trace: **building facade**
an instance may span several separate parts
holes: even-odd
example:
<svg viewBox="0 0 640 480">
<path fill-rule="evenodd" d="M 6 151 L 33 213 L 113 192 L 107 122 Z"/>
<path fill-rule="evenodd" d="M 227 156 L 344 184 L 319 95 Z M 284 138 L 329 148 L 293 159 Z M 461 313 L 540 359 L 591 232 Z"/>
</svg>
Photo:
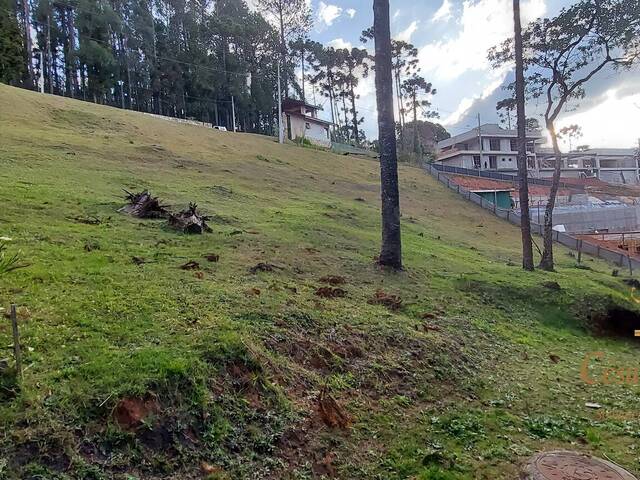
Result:
<svg viewBox="0 0 640 480">
<path fill-rule="evenodd" d="M 313 144 L 320 146 L 327 147 L 331 147 L 330 127 L 332 123 L 318 118 L 317 113 L 320 107 L 308 104 L 304 101 L 293 99 L 284 99 L 282 103 L 282 112 L 286 135 L 289 140 L 308 140 Z"/>
<path fill-rule="evenodd" d="M 507 173 L 517 171 L 517 131 L 504 129 L 496 124 L 486 124 L 438 143 L 438 162 L 446 165 L 479 170 L 498 170 Z M 538 144 L 543 143 L 543 137 L 540 131 L 532 131 L 527 133 L 527 161 L 529 169 L 536 169 L 537 163 L 536 153 Z"/>
<path fill-rule="evenodd" d="M 491 170 L 509 174 L 517 172 L 517 131 L 505 129 L 496 124 L 486 124 L 438 143 L 437 163 L 444 165 L 476 170 Z M 640 184 L 640 173 L 639 160 L 636 156 L 634 149 L 608 148 L 606 149 L 590 149 L 562 154 L 561 176 L 565 178 L 597 178 L 610 183 L 625 184 Z M 547 178 L 552 177 L 556 162 L 552 149 L 544 147 L 545 139 L 540 131 L 528 131 L 527 136 L 527 164 L 529 176 L 535 178 Z"/>
</svg>

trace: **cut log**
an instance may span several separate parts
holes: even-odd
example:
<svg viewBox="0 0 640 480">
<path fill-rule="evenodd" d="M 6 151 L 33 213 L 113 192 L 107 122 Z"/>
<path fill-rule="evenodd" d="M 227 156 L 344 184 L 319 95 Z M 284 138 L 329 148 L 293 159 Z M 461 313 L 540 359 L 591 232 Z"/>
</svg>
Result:
<svg viewBox="0 0 640 480">
<path fill-rule="evenodd" d="M 140 218 L 165 218 L 169 215 L 165 205 L 161 205 L 158 197 L 152 197 L 150 193 L 146 190 L 139 193 L 132 193 L 125 190 L 126 198 L 129 203 L 117 211 L 124 213 Z"/>
<path fill-rule="evenodd" d="M 208 217 L 200 215 L 197 211 L 197 205 L 191 202 L 188 208 L 176 214 L 169 215 L 169 225 L 175 229 L 190 234 L 201 234 L 205 232 L 212 232 L 211 228 L 206 223 Z"/>
</svg>

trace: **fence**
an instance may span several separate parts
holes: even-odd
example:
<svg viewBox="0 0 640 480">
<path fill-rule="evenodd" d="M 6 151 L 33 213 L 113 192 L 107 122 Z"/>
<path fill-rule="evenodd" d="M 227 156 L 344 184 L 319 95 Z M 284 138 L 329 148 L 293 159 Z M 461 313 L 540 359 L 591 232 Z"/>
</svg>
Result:
<svg viewBox="0 0 640 480">
<path fill-rule="evenodd" d="M 606 260 L 623 268 L 628 268 L 631 275 L 633 275 L 633 271 L 640 268 L 640 261 L 621 252 L 617 252 L 581 239 L 576 238 L 566 233 L 555 231 L 553 233 L 553 239 L 557 242 L 571 249 Z M 448 167 L 444 173 L 441 169 L 441 165 L 428 164 L 424 167 L 426 171 L 442 183 L 468 200 L 492 212 L 497 216 L 515 225 L 520 226 L 521 220 L 521 216 L 512 210 L 499 208 L 493 203 L 451 181 L 445 173 L 456 173 L 447 169 L 456 169 L 459 167 Z M 531 226 L 532 233 L 543 234 L 543 225 L 536 222 L 532 221 Z M 495 173 L 493 172 L 481 172 L 484 173 Z"/>
<path fill-rule="evenodd" d="M 431 167 L 441 172 L 457 174 L 468 176 L 473 176 L 512 182 L 517 182 L 517 177 L 514 175 L 485 170 L 471 169 L 464 168 L 439 164 L 430 164 Z M 536 178 L 529 178 L 528 183 L 538 185 L 551 186 L 552 182 L 551 180 Z M 559 186 L 563 188 L 569 188 L 581 190 L 584 190 L 584 187 L 578 184 L 568 183 L 560 181 Z"/>
</svg>

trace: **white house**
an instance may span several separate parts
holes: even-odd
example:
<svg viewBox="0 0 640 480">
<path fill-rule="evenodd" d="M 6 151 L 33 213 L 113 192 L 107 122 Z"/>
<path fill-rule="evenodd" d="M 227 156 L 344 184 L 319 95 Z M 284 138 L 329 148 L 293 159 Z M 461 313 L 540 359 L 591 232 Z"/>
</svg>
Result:
<svg viewBox="0 0 640 480">
<path fill-rule="evenodd" d="M 331 147 L 330 129 L 332 123 L 318 118 L 317 113 L 320 107 L 308 104 L 301 100 L 287 98 L 282 101 L 282 112 L 287 138 L 291 140 L 302 139 L 307 139 L 312 143 L 320 146 Z"/>
<path fill-rule="evenodd" d="M 446 165 L 470 169 L 487 170 L 517 171 L 517 131 L 504 129 L 496 124 L 485 124 L 476 128 L 437 143 L 438 155 L 437 162 Z M 543 137 L 540 131 L 528 131 L 527 136 L 527 161 L 529 170 L 538 170 L 538 165 L 536 155 L 537 145 L 543 142 Z"/>
</svg>

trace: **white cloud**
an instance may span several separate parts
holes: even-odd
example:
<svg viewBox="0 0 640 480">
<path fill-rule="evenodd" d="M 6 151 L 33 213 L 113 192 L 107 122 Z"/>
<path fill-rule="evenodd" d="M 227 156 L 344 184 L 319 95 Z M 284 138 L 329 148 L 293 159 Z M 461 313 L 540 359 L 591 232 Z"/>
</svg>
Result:
<svg viewBox="0 0 640 480">
<path fill-rule="evenodd" d="M 465 0 L 460 21 L 460 29 L 455 37 L 449 40 L 437 41 L 426 45 L 419 50 L 419 58 L 422 69 L 430 75 L 430 79 L 437 83 L 443 84 L 458 77 L 469 70 L 482 71 L 489 71 L 490 67 L 487 57 L 487 52 L 491 47 L 500 43 L 512 34 L 513 25 L 511 0 L 481 0 L 477 1 Z M 522 18 L 524 24 L 544 14 L 546 10 L 545 0 L 528 0 L 522 3 Z"/>
<path fill-rule="evenodd" d="M 399 16 L 401 12 L 400 9 L 397 9 L 393 15 L 392 20 L 395 21 Z"/>
<path fill-rule="evenodd" d="M 399 33 L 396 37 L 396 39 L 410 43 L 411 42 L 411 38 L 413 34 L 417 29 L 418 21 L 413 20 L 411 23 L 407 28 Z"/>
<path fill-rule="evenodd" d="M 572 124 L 577 124 L 581 126 L 583 134 L 578 144 L 587 144 L 594 148 L 607 147 L 632 148 L 637 144 L 638 133 L 637 126 L 640 122 L 640 92 L 620 97 L 617 89 L 611 89 L 600 98 L 601 102 L 588 110 L 580 111 L 564 117 L 558 122 L 557 129 Z M 603 119 L 610 119 L 613 121 L 603 121 Z"/>
<path fill-rule="evenodd" d="M 345 11 L 345 12 L 350 18 L 354 18 L 355 14 L 356 14 L 356 10 L 352 8 L 350 8 Z"/>
<path fill-rule="evenodd" d="M 443 21 L 446 22 L 452 18 L 452 11 L 451 13 L 452 6 L 450 0 L 443 0 L 443 3 L 433 16 L 431 20 L 433 22 Z"/>
<path fill-rule="evenodd" d="M 346 41 L 342 38 L 337 38 L 327 42 L 327 46 L 332 47 L 336 49 L 350 49 L 352 48 L 352 44 L 351 43 Z"/>
<path fill-rule="evenodd" d="M 332 4 L 327 4 L 321 0 L 318 6 L 318 14 L 317 16 L 319 21 L 327 26 L 331 26 L 336 19 L 341 15 L 343 9 L 342 8 Z"/>
</svg>

